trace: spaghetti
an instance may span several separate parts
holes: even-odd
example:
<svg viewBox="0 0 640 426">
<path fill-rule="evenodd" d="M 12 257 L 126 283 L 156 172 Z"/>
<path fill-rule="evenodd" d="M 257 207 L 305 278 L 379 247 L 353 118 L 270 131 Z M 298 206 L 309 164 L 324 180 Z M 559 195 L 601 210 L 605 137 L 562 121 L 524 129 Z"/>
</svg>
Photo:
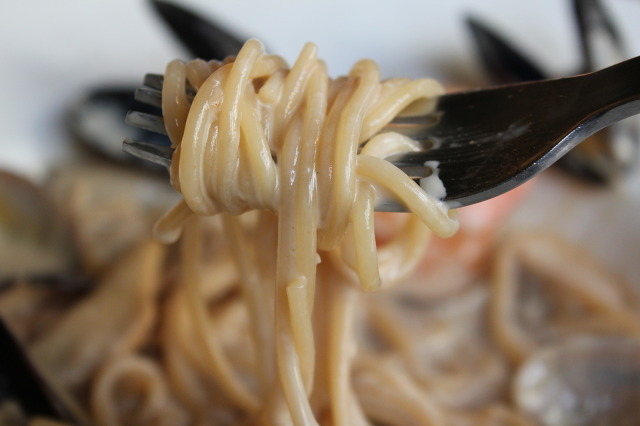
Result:
<svg viewBox="0 0 640 426">
<path fill-rule="evenodd" d="M 365 423 L 350 385 L 351 331 L 357 296 L 352 285 L 358 283 L 366 290 L 376 290 L 397 280 L 399 274 L 422 255 L 426 230 L 412 217 L 399 235 L 378 254 L 375 240 L 373 212 L 376 199 L 382 192 L 399 200 L 437 235 L 450 236 L 457 230 L 457 221 L 442 203 L 429 197 L 408 177 L 383 158 L 389 154 L 419 149 L 414 141 L 395 133 L 376 134 L 397 115 L 415 102 L 432 99 L 443 91 L 433 80 L 380 80 L 378 69 L 372 61 L 360 61 L 346 78 L 328 80 L 325 64 L 317 59 L 315 46 L 307 44 L 291 70 L 279 56 L 265 55 L 259 41 L 248 41 L 235 59 L 226 63 L 195 61 L 189 63 L 173 62 L 168 66 L 163 89 L 163 113 L 175 149 L 171 178 L 185 199 L 158 223 L 156 231 L 163 240 L 177 236 L 176 226 L 193 213 L 200 215 L 226 214 L 223 219 L 236 261 L 242 270 L 257 268 L 259 279 L 243 278 L 243 297 L 250 314 L 260 381 L 256 389 L 250 389 L 238 379 L 218 350 L 209 352 L 218 377 L 237 404 L 248 411 L 262 411 L 271 419 L 279 418 L 284 402 L 294 424 L 315 424 L 319 413 L 329 409 L 335 425 Z M 259 253 L 246 264 L 255 234 L 270 226 L 276 227 L 277 248 Z M 248 231 L 235 216 L 257 209 L 260 226 Z M 318 314 L 317 299 L 331 312 L 326 325 L 324 316 Z M 382 270 L 378 271 L 378 257 L 387 259 Z M 197 91 L 189 103 L 188 86 Z M 187 251 L 199 244 L 195 235 Z M 277 380 L 268 372 L 277 370 Z M 276 271 L 266 271 L 274 263 Z"/>
</svg>

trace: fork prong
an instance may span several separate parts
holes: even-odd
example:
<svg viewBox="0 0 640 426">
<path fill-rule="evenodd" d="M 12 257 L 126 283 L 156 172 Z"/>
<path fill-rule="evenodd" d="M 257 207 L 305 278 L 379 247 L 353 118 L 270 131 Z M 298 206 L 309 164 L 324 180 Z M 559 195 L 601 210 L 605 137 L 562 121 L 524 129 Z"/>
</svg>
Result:
<svg viewBox="0 0 640 426">
<path fill-rule="evenodd" d="M 160 74 L 158 74 L 149 73 L 144 76 L 143 83 L 145 86 L 158 90 L 162 91 L 164 76 Z"/>
<path fill-rule="evenodd" d="M 149 105 L 161 108 L 162 106 L 162 92 L 158 90 L 150 88 L 137 88 L 134 94 L 134 97 L 136 100 Z"/>
<path fill-rule="evenodd" d="M 154 89 L 162 93 L 164 77 L 164 75 L 160 74 L 146 74 L 143 80 L 143 85 L 150 89 Z M 190 84 L 187 80 L 185 86 L 187 98 L 191 99 L 196 95 L 196 90 Z"/>
<path fill-rule="evenodd" d="M 174 150 L 169 146 L 163 146 L 148 142 L 133 140 L 129 138 L 125 138 L 123 142 L 123 151 L 128 153 L 143 160 L 151 162 L 168 168 L 171 164 L 172 155 Z"/>
<path fill-rule="evenodd" d="M 125 120 L 127 124 L 136 127 L 146 130 L 165 135 L 167 134 L 164 124 L 164 121 L 162 117 L 155 115 L 141 112 L 137 111 L 129 111 L 126 116 Z"/>
</svg>

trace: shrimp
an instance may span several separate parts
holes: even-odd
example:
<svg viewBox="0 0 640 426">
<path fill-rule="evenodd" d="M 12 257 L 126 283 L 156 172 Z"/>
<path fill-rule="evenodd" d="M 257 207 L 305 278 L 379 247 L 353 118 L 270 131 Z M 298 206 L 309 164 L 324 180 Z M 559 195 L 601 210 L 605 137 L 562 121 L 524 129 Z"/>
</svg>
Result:
<svg viewBox="0 0 640 426">
<path fill-rule="evenodd" d="M 426 246 L 425 254 L 422 261 L 410 280 L 426 283 L 424 291 L 434 298 L 460 289 L 487 272 L 489 261 L 502 226 L 522 202 L 535 183 L 530 182 L 495 198 L 459 209 L 460 228 L 453 237 L 445 239 L 433 235 Z M 378 212 L 375 217 L 376 225 L 376 241 L 379 247 L 384 246 L 405 223 L 408 215 L 403 214 Z"/>
</svg>

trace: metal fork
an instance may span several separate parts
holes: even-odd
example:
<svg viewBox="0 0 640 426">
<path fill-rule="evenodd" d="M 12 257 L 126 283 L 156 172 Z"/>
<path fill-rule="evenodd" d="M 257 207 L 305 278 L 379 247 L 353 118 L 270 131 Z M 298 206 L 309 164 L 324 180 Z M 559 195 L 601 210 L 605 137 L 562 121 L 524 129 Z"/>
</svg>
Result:
<svg viewBox="0 0 640 426">
<path fill-rule="evenodd" d="M 403 133 L 421 142 L 423 151 L 391 156 L 386 158 L 418 182 L 437 173 L 447 192 L 442 200 L 453 208 L 470 205 L 495 197 L 520 185 L 545 169 L 590 135 L 611 124 L 640 112 L 640 56 L 599 71 L 572 77 L 536 82 L 516 84 L 481 90 L 444 95 L 439 98 L 434 112 L 427 116 L 397 118 L 382 130 Z M 171 161 L 172 148 L 143 142 L 124 139 L 123 150 L 143 159 L 168 166 Z M 150 74 L 145 77 L 144 88 L 136 90 L 136 99 L 151 105 L 160 106 L 163 76 Z M 127 114 L 127 121 L 130 125 L 165 134 L 161 113 L 154 115 L 131 111 Z M 392 201 L 386 201 L 375 207 L 379 211 L 405 211 L 404 207 Z"/>
</svg>

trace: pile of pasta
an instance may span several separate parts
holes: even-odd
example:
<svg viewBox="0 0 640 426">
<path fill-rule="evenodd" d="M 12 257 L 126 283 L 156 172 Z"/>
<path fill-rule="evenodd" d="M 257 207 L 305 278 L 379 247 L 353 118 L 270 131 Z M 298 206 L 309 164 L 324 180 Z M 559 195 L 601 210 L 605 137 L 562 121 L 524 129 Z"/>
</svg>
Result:
<svg viewBox="0 0 640 426">
<path fill-rule="evenodd" d="M 510 391 L 512 373 L 537 347 L 576 331 L 637 336 L 640 322 L 622 288 L 592 263 L 585 264 L 591 277 L 584 285 L 559 276 L 554 288 L 588 307 L 564 313 L 564 302 L 557 302 L 556 318 L 521 317 L 520 265 L 555 274 L 557 260 L 573 257 L 574 250 L 538 234 L 522 236 L 504 245 L 495 257 L 495 275 L 477 274 L 456 284 L 425 271 L 425 256 L 432 238 L 451 237 L 458 228 L 456 214 L 384 159 L 389 154 L 420 149 L 412 139 L 383 130 L 386 124 L 415 104 L 429 105 L 443 90 L 434 80 L 381 79 L 376 65 L 367 59 L 357 63 L 348 76 L 330 79 L 314 45 L 307 44 L 291 68 L 278 56 L 265 54 L 260 43 L 251 39 L 235 57 L 222 62 L 174 61 L 167 66 L 163 90 L 163 115 L 174 149 L 170 181 L 183 199 L 155 224 L 156 239 L 142 238 L 101 271 L 95 289 L 58 313 L 46 331 L 28 339 L 29 355 L 82 418 L 99 425 L 153 424 L 272 425 L 528 425 L 530 421 L 514 406 Z M 410 214 L 374 214 L 376 202 L 390 197 L 406 207 Z M 448 260 L 436 249 L 435 271 Z M 11 310 L 0 298 L 0 309 Z"/>
</svg>

